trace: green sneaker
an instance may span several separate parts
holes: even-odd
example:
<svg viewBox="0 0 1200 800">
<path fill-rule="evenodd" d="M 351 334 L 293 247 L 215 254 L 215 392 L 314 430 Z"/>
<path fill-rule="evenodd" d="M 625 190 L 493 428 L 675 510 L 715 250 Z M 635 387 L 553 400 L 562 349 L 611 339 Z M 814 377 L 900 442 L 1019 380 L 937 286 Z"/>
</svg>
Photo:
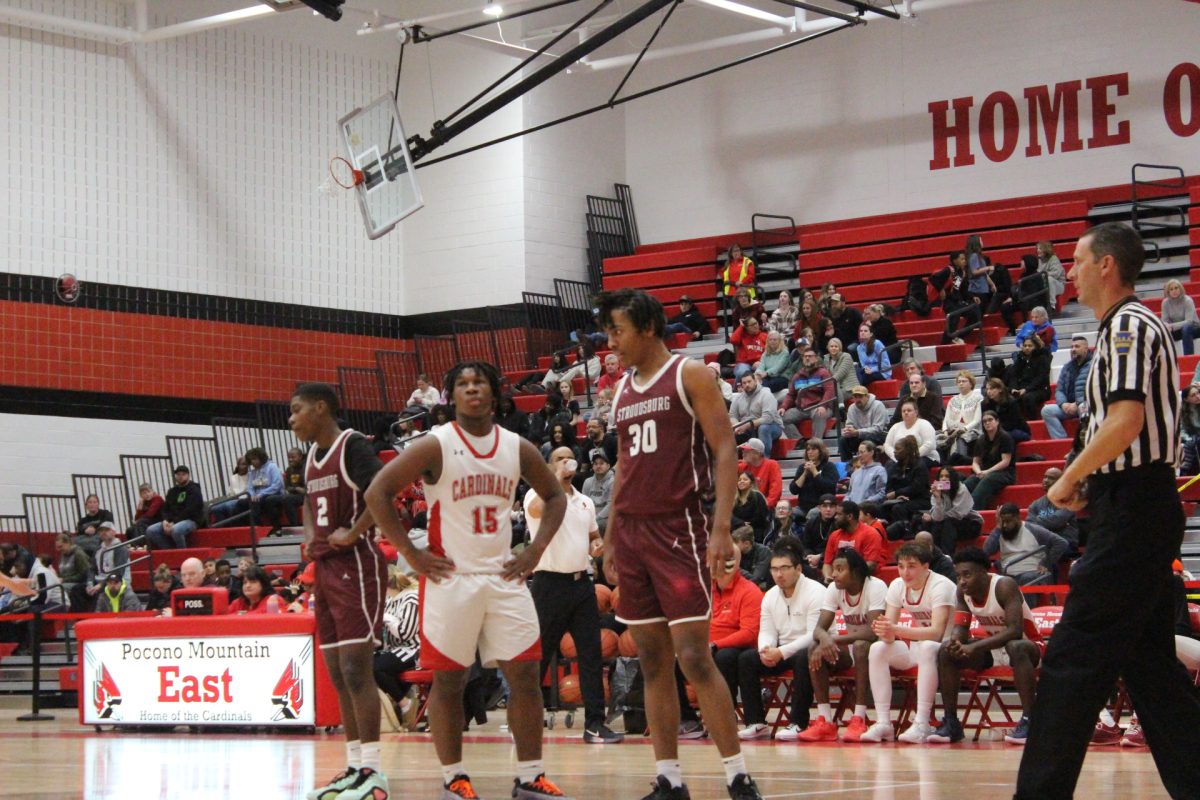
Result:
<svg viewBox="0 0 1200 800">
<path fill-rule="evenodd" d="M 359 769 L 355 781 L 336 795 L 337 800 L 387 800 L 390 796 L 386 776 L 370 768 L 364 767 Z"/>
<path fill-rule="evenodd" d="M 348 766 L 343 772 L 338 774 L 327 784 L 308 792 L 306 796 L 307 800 L 333 800 L 345 789 L 354 783 L 358 774 L 358 768 Z"/>
</svg>

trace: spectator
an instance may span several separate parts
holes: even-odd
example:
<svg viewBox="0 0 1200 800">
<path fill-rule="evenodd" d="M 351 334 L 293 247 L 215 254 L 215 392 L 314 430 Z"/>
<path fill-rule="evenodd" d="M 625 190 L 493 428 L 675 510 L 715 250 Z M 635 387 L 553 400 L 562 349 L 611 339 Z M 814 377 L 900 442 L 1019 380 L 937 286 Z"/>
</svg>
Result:
<svg viewBox="0 0 1200 800">
<path fill-rule="evenodd" d="M 945 408 L 940 393 L 936 394 L 929 390 L 923 376 L 916 371 L 907 375 L 905 384 L 907 389 L 907 396 L 901 399 L 901 405 L 897 406 L 891 420 L 893 425 L 900 422 L 902 415 L 902 403 L 909 400 L 914 402 L 920 419 L 928 421 L 935 430 L 942 428 L 945 412 Z"/>
<path fill-rule="evenodd" d="M 730 296 L 744 290 L 748 293 L 749 297 L 754 298 L 756 281 L 754 261 L 744 255 L 740 245 L 734 243 L 729 248 L 726 255 L 726 262 L 721 274 L 724 296 Z"/>
<path fill-rule="evenodd" d="M 199 527 L 203 513 L 203 499 L 201 487 L 191 480 L 190 469 L 184 465 L 177 465 L 173 474 L 175 485 L 168 493 L 164 501 L 162 521 L 151 525 L 146 532 L 147 540 L 154 549 L 183 548 L 187 546 L 188 536 Z"/>
<path fill-rule="evenodd" d="M 427 421 L 429 431 L 453 421 L 454 417 L 453 407 L 443 404 L 439 404 L 431 409 L 428 415 Z"/>
<path fill-rule="evenodd" d="M 1048 316 L 1046 309 L 1042 306 L 1036 306 L 1031 310 L 1029 319 L 1021 326 L 1016 335 L 1015 344 L 1019 349 L 1026 339 L 1035 335 L 1040 338 L 1051 355 L 1058 350 L 1057 334 Z"/>
<path fill-rule="evenodd" d="M 998 416 L 993 411 L 985 411 L 982 418 L 983 435 L 976 441 L 971 476 L 966 479 L 965 486 L 971 492 L 975 509 L 987 509 L 993 498 L 1006 486 L 1013 484 L 1015 480 L 1015 444 L 1011 436 L 1002 429 Z"/>
<path fill-rule="evenodd" d="M 730 323 L 732 327 L 743 323 L 747 319 L 752 318 L 758 323 L 760 331 L 765 324 L 766 314 L 763 304 L 753 300 L 752 292 L 744 288 L 739 288 L 735 296 L 734 302 L 730 312 Z"/>
<path fill-rule="evenodd" d="M 556 422 L 551 428 L 549 437 L 541 449 L 544 458 L 548 458 L 552 450 L 561 447 L 569 448 L 573 452 L 575 460 L 581 464 L 584 460 L 583 453 L 577 443 L 576 436 L 576 426 L 572 423 Z"/>
<path fill-rule="evenodd" d="M 820 295 L 814 298 L 817 304 L 818 311 L 825 317 L 829 317 L 833 304 L 833 298 L 837 291 L 835 285 L 830 282 L 825 282 L 822 286 Z"/>
<path fill-rule="evenodd" d="M 499 399 L 497 404 L 496 421 L 502 427 L 525 438 L 528 431 L 528 415 L 518 409 L 511 394 L 505 393 Z"/>
<path fill-rule="evenodd" d="M 878 517 L 881 512 L 880 503 L 867 501 L 859 506 L 860 521 L 876 530 L 882 540 L 887 541 L 887 534 L 885 522 Z"/>
<path fill-rule="evenodd" d="M 886 498 L 888 476 L 884 467 L 875 461 L 876 447 L 875 443 L 869 440 L 864 440 L 858 446 L 858 467 L 850 474 L 846 498 L 861 506 L 865 503 L 881 504 Z"/>
<path fill-rule="evenodd" d="M 919 446 L 915 437 L 907 435 L 899 438 L 895 446 L 895 458 L 887 468 L 886 494 L 881 508 L 881 514 L 890 521 L 889 538 L 896 539 L 907 538 L 913 514 L 930 508 L 929 464 L 919 455 Z"/>
<path fill-rule="evenodd" d="M 420 650 L 419 599 L 416 583 L 397 568 L 391 566 L 388 571 L 387 594 L 383 614 L 383 645 L 375 652 L 373 670 L 380 695 L 381 709 L 394 729 L 399 730 L 401 720 L 415 710 L 415 700 L 408 696 L 411 685 L 401 680 L 402 673 L 417 669 Z"/>
<path fill-rule="evenodd" d="M 84 505 L 85 514 L 78 521 L 75 530 L 75 543 L 87 553 L 89 558 L 93 558 L 100 544 L 99 527 L 100 522 L 113 522 L 114 518 L 111 511 L 101 508 L 98 496 L 94 494 L 90 494 L 85 498 Z"/>
<path fill-rule="evenodd" d="M 826 344 L 827 353 L 822 359 L 822 363 L 835 380 L 839 408 L 850 396 L 853 389 L 857 384 L 857 374 L 853 358 L 845 351 L 841 340 L 833 336 Z"/>
<path fill-rule="evenodd" d="M 950 255 L 950 262 L 948 266 L 931 277 L 931 283 L 937 287 L 946 318 L 946 324 L 942 340 L 943 344 L 963 344 L 963 340 L 957 335 L 960 323 L 969 326 L 981 323 L 983 311 L 980 298 L 972 294 L 969 288 L 971 280 L 967 273 L 967 254 L 963 251 L 956 251 Z"/>
<path fill-rule="evenodd" d="M 581 443 L 589 453 L 597 448 L 603 449 L 609 465 L 615 464 L 617 457 L 617 438 L 614 432 L 607 431 L 605 426 L 598 420 L 589 420 L 585 427 L 585 438 Z"/>
<path fill-rule="evenodd" d="M 938 437 L 938 451 L 943 463 L 954 464 L 966 464 L 970 462 L 973 443 L 982 433 L 981 414 L 982 395 L 975 391 L 975 378 L 969 370 L 960 370 L 955 378 L 959 393 L 950 398 Z"/>
<path fill-rule="evenodd" d="M 210 508 L 210 516 L 214 522 L 219 522 L 232 516 L 238 512 L 238 500 L 246 496 L 248 485 L 249 461 L 244 455 L 238 458 L 234 468 L 227 482 L 227 499 L 215 501 Z"/>
<path fill-rule="evenodd" d="M 910 397 L 900 403 L 900 420 L 889 429 L 883 445 L 883 451 L 891 459 L 896 460 L 896 445 L 902 437 L 910 436 L 916 439 L 920 456 L 926 460 L 927 464 L 938 463 L 940 457 L 937 452 L 937 432 L 929 421 L 919 417 L 917 401 Z"/>
<path fill-rule="evenodd" d="M 551 381 L 549 372 L 542 381 L 547 393 L 551 393 L 554 387 L 564 381 L 571 381 L 582 376 L 587 380 L 593 380 L 601 373 L 599 357 L 595 353 L 594 345 L 590 339 L 585 339 L 575 347 L 576 362 Z"/>
<path fill-rule="evenodd" d="M 1067 541 L 1071 551 L 1076 551 L 1080 544 L 1080 533 L 1075 513 L 1069 509 L 1056 507 L 1045 494 L 1030 505 L 1027 512 L 1027 520 L 1063 537 Z M 1056 467 L 1050 467 L 1045 471 L 1041 487 L 1046 493 L 1061 478 L 1063 471 Z"/>
<path fill-rule="evenodd" d="M 809 343 L 820 353 L 827 350 L 829 341 L 838 337 L 832 321 L 828 318 L 824 318 L 821 323 L 819 328 L 814 331 Z"/>
<path fill-rule="evenodd" d="M 607 451 L 601 446 L 590 450 L 589 458 L 591 465 L 591 475 L 584 480 L 581 491 L 594 503 L 597 525 L 602 535 L 605 531 L 609 516 L 612 491 L 615 479 Z"/>
<path fill-rule="evenodd" d="M 1065 539 L 1036 524 L 1021 521 L 1019 508 L 1014 503 L 1005 503 L 1000 507 L 997 517 L 997 527 L 990 533 L 982 549 L 989 556 L 1000 554 L 999 572 L 1014 578 L 1021 585 L 1030 585 L 1053 582 L 1056 565 L 1067 550 L 1068 544 Z"/>
<path fill-rule="evenodd" d="M 541 376 L 540 380 L 542 385 L 541 391 L 549 393 L 550 387 L 555 386 L 567 373 L 571 369 L 571 365 L 567 357 L 567 353 L 571 348 L 566 351 L 559 351 L 552 354 L 550 367 L 545 374 Z M 524 381 L 517 386 L 522 386 Z"/>
<path fill-rule="evenodd" d="M 839 440 L 839 456 L 844 461 L 849 461 L 853 453 L 859 450 L 859 444 L 867 440 L 875 444 L 883 444 L 890 426 L 888 413 L 885 406 L 864 386 L 859 385 L 852 388 L 850 394 L 853 400 L 847 410 L 846 421 L 842 428 L 842 434 Z"/>
<path fill-rule="evenodd" d="M 889 358 L 895 363 L 898 359 L 899 353 L 898 338 L 894 323 L 884 314 L 884 308 L 882 304 L 870 304 L 862 312 L 864 323 L 869 324 L 876 339 L 883 343 L 889 354 Z"/>
<path fill-rule="evenodd" d="M 197 558 L 191 557 L 184 560 L 180 567 L 180 581 L 183 588 L 195 588 L 216 585 L 216 579 L 209 578 L 205 573 L 203 562 Z M 218 577 L 221 573 L 219 562 L 218 564 Z"/>
<path fill-rule="evenodd" d="M 550 435 L 554 425 L 569 425 L 571 420 L 571 412 L 563 408 L 562 396 L 558 392 L 547 394 L 541 409 L 530 414 L 528 427 L 527 438 L 535 444 L 541 445 L 549 441 Z"/>
<path fill-rule="evenodd" d="M 13 542 L 0 542 L 0 573 L 9 577 L 26 578 L 30 576 L 32 565 L 34 558 L 30 552 L 23 547 Z"/>
<path fill-rule="evenodd" d="M 142 483 L 139 487 L 139 501 L 135 510 L 134 522 L 126 530 L 126 537 L 131 539 L 145 535 L 146 528 L 162 519 L 163 498 L 155 492 L 149 483 Z"/>
<path fill-rule="evenodd" d="M 814 334 L 818 331 L 823 329 L 824 318 L 818 308 L 816 301 L 810 298 L 801 301 L 796 319 L 791 332 L 793 340 L 798 343 L 802 336 L 802 332 L 806 329 L 811 330 Z"/>
<path fill-rule="evenodd" d="M 852 501 L 843 500 L 838 509 L 837 524 L 825 546 L 822 571 L 827 582 L 832 576 L 832 563 L 842 548 L 854 548 L 867 562 L 870 573 L 874 573 L 884 561 L 883 539 L 874 528 L 861 522 L 858 505 Z"/>
<path fill-rule="evenodd" d="M 1024 341 L 1012 364 L 1007 369 L 1005 375 L 1005 384 L 1010 387 L 1011 394 L 1016 398 L 1023 417 L 1028 420 L 1040 418 L 1040 411 L 1049 398 L 1050 354 L 1043 348 L 1040 337 L 1032 336 Z"/>
<path fill-rule="evenodd" d="M 305 455 L 299 448 L 290 448 L 287 453 L 288 465 L 283 474 L 284 493 L 265 496 L 262 501 L 263 516 L 274 525 L 282 512 L 288 526 L 295 527 L 300 524 L 300 510 L 304 504 L 306 493 L 304 474 L 305 464 Z"/>
<path fill-rule="evenodd" d="M 586 419 L 595 419 L 601 422 L 602 424 L 607 425 L 611 411 L 614 389 L 606 388 L 598 391 L 593 399 L 593 406 L 590 412 L 586 415 Z"/>
<path fill-rule="evenodd" d="M 285 604 L 275 592 L 270 575 L 262 567 L 255 565 L 241 572 L 241 585 L 239 595 L 229 606 L 228 614 L 273 614 L 282 613 Z"/>
<path fill-rule="evenodd" d="M 782 407 L 782 419 L 787 438 L 800 438 L 797 423 L 805 419 L 812 420 L 812 436 L 817 439 L 823 438 L 828 423 L 833 416 L 836 401 L 835 384 L 830 373 L 821 363 L 815 349 L 808 347 L 803 352 L 802 363 L 790 379 Z"/>
<path fill-rule="evenodd" d="M 128 582 L 121 572 L 114 572 L 107 575 L 101 592 L 96 602 L 95 612 L 100 613 L 116 613 L 141 611 L 143 606 L 136 592 L 130 587 Z"/>
<path fill-rule="evenodd" d="M 773 444 L 783 434 L 782 424 L 774 394 L 760 385 L 752 372 L 742 376 L 740 383 L 742 391 L 733 397 L 729 413 L 736 440 L 740 443 L 746 442 L 749 438 L 759 438 L 763 443 L 765 453 L 773 452 Z"/>
<path fill-rule="evenodd" d="M 1037 272 L 1045 275 L 1048 281 L 1049 290 L 1048 307 L 1057 308 L 1058 297 L 1065 291 L 1067 275 L 1058 257 L 1054 252 L 1053 245 L 1048 241 L 1041 241 L 1036 245 L 1038 262 Z"/>
<path fill-rule="evenodd" d="M 869 325 L 862 325 L 858 331 L 858 343 L 856 347 L 857 357 L 857 377 L 860 385 L 868 386 L 876 380 L 891 380 L 892 370 L 890 362 L 883 344 L 875 339 Z"/>
<path fill-rule="evenodd" d="M 767 334 L 761 330 L 759 319 L 755 316 L 744 316 L 730 335 L 730 342 L 734 347 L 734 377 L 737 379 L 758 369 L 766 347 L 768 338 Z"/>
<path fill-rule="evenodd" d="M 1082 417 L 1086 405 L 1086 389 L 1092 361 L 1088 340 L 1082 335 L 1072 336 L 1070 353 L 1072 358 L 1061 368 L 1057 381 L 1055 393 L 1054 404 L 1043 405 L 1040 410 L 1041 417 L 1045 423 L 1048 435 L 1053 439 L 1066 439 L 1068 436 L 1062 420 Z"/>
<path fill-rule="evenodd" d="M 924 551 L 929 555 L 929 565 L 932 572 L 952 580 L 956 580 L 957 576 L 955 572 L 953 558 L 936 546 L 933 535 L 928 531 L 919 531 L 913 538 L 912 543 Z"/>
<path fill-rule="evenodd" d="M 765 446 L 761 440 L 752 438 L 738 448 L 742 461 L 738 468 L 750 471 L 754 476 L 756 485 L 764 496 L 768 505 L 773 508 L 782 495 L 782 479 L 780 465 L 765 452 Z"/>
<path fill-rule="evenodd" d="M 770 574 L 771 551 L 768 546 L 755 542 L 753 529 L 748 525 L 743 525 L 732 532 L 732 537 L 740 556 L 740 572 L 742 576 L 756 586 L 760 591 L 766 591 L 773 583 Z M 714 596 L 714 612 L 717 606 L 716 597 Z M 781 500 L 781 505 L 787 502 Z M 758 622 L 756 617 L 754 623 Z"/>
<path fill-rule="evenodd" d="M 919 376 L 927 392 L 937 397 L 939 401 L 942 399 L 943 393 L 940 383 L 936 377 L 925 374 L 922 363 L 914 358 L 909 358 L 902 361 L 903 373 L 906 379 L 900 384 L 898 399 L 902 400 L 911 394 L 910 385 L 908 379 L 914 376 Z"/>
<path fill-rule="evenodd" d="M 102 522 L 100 526 L 100 535 L 101 545 L 96 554 L 94 562 L 97 575 L 102 576 L 117 574 L 127 583 L 131 578 L 129 545 L 116 538 L 117 531 L 114 524 L 110 522 Z M 89 595 L 95 595 L 102 587 L 98 584 L 92 584 L 89 588 Z"/>
<path fill-rule="evenodd" d="M 247 451 L 246 457 L 250 465 L 248 480 L 247 496 L 239 499 L 236 508 L 236 512 L 251 510 L 251 524 L 267 524 L 274 525 L 274 520 L 269 520 L 263 512 L 263 503 L 266 498 L 284 494 L 284 485 L 283 474 L 276 463 L 272 460 L 264 448 L 256 447 Z"/>
<path fill-rule="evenodd" d="M 402 413 L 406 416 L 422 416 L 441 401 L 439 390 L 432 386 L 426 374 L 420 374 L 417 378 L 415 388 L 406 402 L 406 407 Z"/>
<path fill-rule="evenodd" d="M 573 425 L 582 420 L 580 403 L 575 399 L 573 381 L 564 380 L 559 382 L 558 387 L 558 391 L 563 401 L 563 409 L 570 414 L 570 423 Z"/>
<path fill-rule="evenodd" d="M 1194 301 L 1184 291 L 1182 283 L 1176 279 L 1170 279 L 1165 284 L 1163 301 L 1160 314 L 1175 340 L 1181 341 L 1183 354 L 1191 356 L 1194 352 L 1194 339 L 1200 332 L 1200 318 L 1198 318 Z"/>
<path fill-rule="evenodd" d="M 714 375 L 714 378 L 725 402 L 727 407 L 730 405 L 734 394 L 733 387 L 723 378 L 720 364 L 716 362 L 708 362 L 706 365 Z"/>
<path fill-rule="evenodd" d="M 988 306 L 984 309 L 985 313 L 992 313 L 999 312 L 1004 320 L 1007 328 L 1011 336 L 1015 325 L 1015 316 L 1018 308 L 1015 303 L 1017 295 L 1013 285 L 1011 271 L 1003 265 L 997 265 L 994 272 L 990 276 L 993 293 Z"/>
<path fill-rule="evenodd" d="M 931 532 L 941 550 L 947 554 L 954 554 L 958 541 L 975 540 L 980 534 L 983 522 L 982 517 L 975 510 L 974 501 L 970 491 L 962 481 L 957 471 L 948 467 L 941 467 L 936 479 L 931 485 L 931 509 L 924 517 L 924 530 Z M 952 564 L 949 571 L 953 572 Z"/>
<path fill-rule="evenodd" d="M 772 527 L 763 545 L 769 545 L 778 538 L 791 535 L 799 537 L 803 535 L 803 526 L 797 527 L 791 503 L 788 499 L 780 499 L 773 505 Z"/>
<path fill-rule="evenodd" d="M 1030 440 L 1031 436 L 1030 430 L 1017 402 L 1010 394 L 1004 380 L 992 376 L 985 383 L 985 396 L 981 405 L 982 413 L 991 412 L 998 417 L 1001 429 L 1011 437 L 1014 443 Z"/>
<path fill-rule="evenodd" d="M 1193 475 L 1200 471 L 1200 384 L 1193 383 L 1182 390 L 1182 401 L 1180 413 L 1181 423 L 1181 442 L 1180 475 Z"/>
<path fill-rule="evenodd" d="M 732 513 L 731 526 L 736 527 L 747 523 L 754 529 L 756 541 L 763 542 L 771 525 L 771 516 L 764 497 L 757 489 L 753 473 L 743 468 L 738 474 L 737 487 Z"/>
<path fill-rule="evenodd" d="M 990 259 L 983 254 L 982 247 L 982 238 L 978 235 L 972 235 L 967 238 L 965 248 L 967 259 L 968 291 L 973 298 L 977 298 L 982 309 L 989 308 L 991 296 L 994 291 L 994 285 L 990 279 L 995 269 L 992 265 Z"/>
<path fill-rule="evenodd" d="M 737 669 L 745 726 L 737 733 L 741 740 L 769 738 L 772 730 L 765 722 L 762 693 L 762 677 L 791 671 L 793 675 L 793 696 L 790 710 L 791 734 L 793 741 L 808 724 L 809 707 L 812 702 L 812 687 L 807 668 L 809 650 L 824 598 L 824 586 L 802 575 L 803 546 L 795 539 L 782 539 L 772 548 L 771 575 L 775 585 L 762 598 L 757 648 L 743 651 L 738 658 Z"/>
<path fill-rule="evenodd" d="M 620 367 L 619 357 L 614 353 L 609 353 L 605 355 L 603 363 L 603 372 L 597 377 L 595 387 L 598 392 L 605 389 L 614 390 L 623 373 Z"/>
<path fill-rule="evenodd" d="M 166 564 L 160 564 L 152 577 L 151 587 L 145 607 L 145 610 L 161 612 L 170 608 L 170 597 L 173 590 L 183 587 Z"/>
<path fill-rule="evenodd" d="M 841 294 L 834 292 L 829 299 L 829 311 L 825 316 L 832 322 L 835 336 L 845 342 L 854 341 L 863 323 L 863 316 L 859 311 L 846 305 Z"/>
<path fill-rule="evenodd" d="M 773 331 L 785 337 L 791 334 L 799 314 L 799 308 L 792 303 L 791 293 L 786 290 L 782 290 L 779 295 L 777 308 L 773 311 L 768 320 L 767 324 L 768 332 Z"/>
<path fill-rule="evenodd" d="M 56 546 L 59 556 L 57 568 L 57 574 L 68 597 L 70 607 L 73 611 L 82 612 L 91 609 L 87 589 L 93 575 L 92 562 L 87 553 L 80 547 L 76 545 L 70 532 L 62 532 L 56 538 Z"/>
<path fill-rule="evenodd" d="M 807 553 L 806 560 L 811 567 L 820 568 L 828 542 L 838 526 L 838 504 L 834 494 L 827 494 L 820 498 L 817 515 L 806 520 L 804 527 L 802 542 Z"/>
<path fill-rule="evenodd" d="M 805 442 L 805 459 L 798 467 L 790 488 L 796 499 L 796 509 L 799 514 L 810 516 L 819 504 L 822 496 L 836 492 L 839 475 L 836 465 L 831 462 L 826 446 L 821 439 L 814 437 Z"/>
<path fill-rule="evenodd" d="M 782 335 L 776 331 L 772 331 L 767 334 L 766 345 L 757 368 L 756 373 L 763 385 L 773 392 L 778 392 L 788 387 L 788 378 L 795 370 L 795 363 L 793 353 L 786 348 Z"/>
<path fill-rule="evenodd" d="M 706 319 L 696 307 L 690 297 L 686 294 L 679 298 L 679 313 L 669 319 L 666 329 L 666 334 L 688 333 L 694 341 L 699 339 L 711 332 L 711 327 Z"/>
</svg>

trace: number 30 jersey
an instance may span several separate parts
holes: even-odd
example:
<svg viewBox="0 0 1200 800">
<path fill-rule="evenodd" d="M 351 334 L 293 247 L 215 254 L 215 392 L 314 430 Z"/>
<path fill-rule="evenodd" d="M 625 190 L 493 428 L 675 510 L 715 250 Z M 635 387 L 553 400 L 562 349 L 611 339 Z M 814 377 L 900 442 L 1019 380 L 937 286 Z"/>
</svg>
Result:
<svg viewBox="0 0 1200 800">
<path fill-rule="evenodd" d="M 425 494 L 428 505 L 428 531 L 430 552 L 450 558 L 456 565 L 456 574 L 499 574 L 511 556 L 512 531 L 511 514 L 520 477 L 520 437 L 496 424 L 487 436 L 477 437 L 460 428 L 455 421 L 433 429 L 431 434 L 441 445 L 442 467 L 437 483 L 425 483 Z"/>
<path fill-rule="evenodd" d="M 613 511 L 633 515 L 661 515 L 699 507 L 702 499 L 712 492 L 712 458 L 702 431 L 686 395 L 683 383 L 683 368 L 687 358 L 673 354 L 659 371 L 644 382 L 632 371 L 625 374 L 616 386 L 610 415 L 611 425 L 616 428 L 618 439 L 618 473 L 620 485 Z"/>
</svg>

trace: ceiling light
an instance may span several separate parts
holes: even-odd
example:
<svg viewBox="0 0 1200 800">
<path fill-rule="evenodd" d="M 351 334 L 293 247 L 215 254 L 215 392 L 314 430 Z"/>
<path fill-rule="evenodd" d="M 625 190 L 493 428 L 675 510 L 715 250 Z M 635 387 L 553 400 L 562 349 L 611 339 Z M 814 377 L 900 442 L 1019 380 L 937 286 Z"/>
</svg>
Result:
<svg viewBox="0 0 1200 800">
<path fill-rule="evenodd" d="M 704 4 L 721 10 L 745 16 L 774 24 L 786 24 L 790 21 L 787 18 L 758 9 L 733 0 L 697 0 Z"/>
<path fill-rule="evenodd" d="M 482 12 L 484 15 L 492 17 L 500 17 L 503 13 L 503 8 L 499 3 L 493 2 L 489 2 L 483 7 Z"/>
</svg>

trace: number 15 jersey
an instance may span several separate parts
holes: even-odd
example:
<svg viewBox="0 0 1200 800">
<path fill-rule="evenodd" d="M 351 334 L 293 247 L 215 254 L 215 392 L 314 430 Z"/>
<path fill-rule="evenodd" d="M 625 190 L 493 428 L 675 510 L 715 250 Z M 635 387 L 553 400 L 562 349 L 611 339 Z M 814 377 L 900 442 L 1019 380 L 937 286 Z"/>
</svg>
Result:
<svg viewBox="0 0 1200 800">
<path fill-rule="evenodd" d="M 487 436 L 477 437 L 460 428 L 455 421 L 432 430 L 431 434 L 441 445 L 442 467 L 437 483 L 425 483 L 425 494 L 428 505 L 428 531 L 430 552 L 450 558 L 455 564 L 456 574 L 499 574 L 511 556 L 512 529 L 511 514 L 521 473 L 518 435 L 495 424 Z"/>
<path fill-rule="evenodd" d="M 623 375 L 615 391 L 610 416 L 618 437 L 618 460 L 620 485 L 613 511 L 633 515 L 654 515 L 677 513 L 700 506 L 701 499 L 710 493 L 712 484 L 712 459 L 702 431 L 687 397 L 683 382 L 683 369 L 687 358 L 673 354 L 659 371 L 640 385 L 634 371 Z"/>
</svg>

